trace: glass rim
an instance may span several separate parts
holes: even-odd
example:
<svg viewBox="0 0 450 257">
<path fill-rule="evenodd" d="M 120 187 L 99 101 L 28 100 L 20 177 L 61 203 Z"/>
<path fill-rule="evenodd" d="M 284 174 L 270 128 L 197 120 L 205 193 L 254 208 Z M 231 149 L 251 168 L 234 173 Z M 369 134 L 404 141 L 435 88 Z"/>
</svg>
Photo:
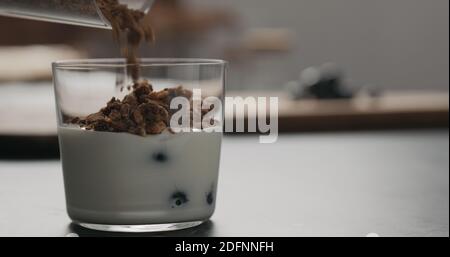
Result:
<svg viewBox="0 0 450 257">
<path fill-rule="evenodd" d="M 137 65 L 135 64 L 126 63 L 126 59 L 122 58 L 100 58 L 98 59 L 73 59 L 56 61 L 52 63 L 53 68 L 59 69 L 82 68 L 122 68 Z M 207 66 L 216 65 L 223 66 L 227 64 L 227 62 L 223 60 L 219 59 L 186 58 L 185 58 L 140 58 L 139 63 L 140 67 L 159 67 L 182 66 Z"/>
</svg>

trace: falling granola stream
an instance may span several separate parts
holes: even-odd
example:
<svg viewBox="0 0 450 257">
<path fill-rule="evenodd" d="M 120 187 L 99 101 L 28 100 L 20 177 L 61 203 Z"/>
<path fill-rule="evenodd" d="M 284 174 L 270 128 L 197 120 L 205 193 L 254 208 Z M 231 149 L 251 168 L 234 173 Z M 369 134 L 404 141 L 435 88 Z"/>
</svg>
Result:
<svg viewBox="0 0 450 257">
<path fill-rule="evenodd" d="M 114 97 L 100 110 L 83 118 L 78 117 L 71 119 L 70 123 L 76 124 L 85 129 L 89 130 L 113 132 L 124 132 L 144 136 L 150 134 L 159 134 L 170 127 L 170 119 L 173 113 L 170 107 L 170 103 L 173 98 L 181 96 L 186 98 L 192 101 L 192 92 L 180 86 L 175 88 L 169 88 L 159 91 L 154 91 L 152 85 L 146 80 L 140 80 L 140 67 L 138 55 L 138 48 L 144 41 L 150 43 L 154 42 L 155 38 L 153 30 L 151 26 L 144 22 L 145 13 L 141 11 L 129 9 L 126 5 L 121 4 L 116 0 L 97 0 L 97 3 L 104 16 L 109 22 L 113 30 L 114 39 L 122 45 L 121 39 L 125 37 L 125 43 L 122 52 L 127 62 L 127 71 L 133 80 L 133 84 L 128 87 L 132 91 L 121 100 Z"/>
</svg>

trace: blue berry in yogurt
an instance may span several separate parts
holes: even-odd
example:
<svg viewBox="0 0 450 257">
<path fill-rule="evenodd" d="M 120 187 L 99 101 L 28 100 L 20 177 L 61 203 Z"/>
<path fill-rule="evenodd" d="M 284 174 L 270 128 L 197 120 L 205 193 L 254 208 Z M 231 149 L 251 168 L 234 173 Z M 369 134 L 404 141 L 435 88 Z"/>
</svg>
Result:
<svg viewBox="0 0 450 257">
<path fill-rule="evenodd" d="M 172 208 L 179 207 L 185 204 L 189 201 L 186 194 L 184 192 L 178 191 L 174 193 L 173 193 L 171 197 L 172 204 Z"/>
</svg>

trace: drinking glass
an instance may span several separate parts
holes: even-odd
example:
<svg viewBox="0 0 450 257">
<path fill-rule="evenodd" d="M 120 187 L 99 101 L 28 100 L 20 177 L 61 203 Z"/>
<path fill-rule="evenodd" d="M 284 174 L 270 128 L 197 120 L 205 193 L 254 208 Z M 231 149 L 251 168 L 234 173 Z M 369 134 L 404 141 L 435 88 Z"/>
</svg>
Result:
<svg viewBox="0 0 450 257">
<path fill-rule="evenodd" d="M 217 130 L 207 131 L 192 122 L 188 130 L 175 132 L 170 125 L 160 134 L 139 135 L 125 132 L 101 131 L 88 129 L 75 122 L 101 110 L 113 98 L 121 100 L 126 96 L 133 93 L 133 79 L 129 75 L 130 65 L 121 59 L 97 59 L 89 60 L 60 61 L 53 63 L 53 72 L 58 124 L 58 132 L 66 198 L 67 212 L 73 222 L 87 228 L 106 231 L 135 232 L 166 231 L 186 228 L 198 225 L 210 218 L 214 212 L 217 190 L 223 120 L 223 100 L 225 84 L 226 62 L 219 60 L 195 59 L 140 59 L 140 79 L 148 81 L 152 86 L 154 92 L 179 87 L 194 93 L 203 102 L 208 99 L 216 99 L 215 105 L 201 106 L 212 112 Z"/>
</svg>

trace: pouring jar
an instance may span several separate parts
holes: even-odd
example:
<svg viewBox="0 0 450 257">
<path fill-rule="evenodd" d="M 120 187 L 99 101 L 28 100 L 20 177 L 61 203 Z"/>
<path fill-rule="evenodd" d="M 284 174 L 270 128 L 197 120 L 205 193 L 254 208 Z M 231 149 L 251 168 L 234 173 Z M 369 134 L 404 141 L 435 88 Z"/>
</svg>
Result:
<svg viewBox="0 0 450 257">
<path fill-rule="evenodd" d="M 102 13 L 98 6 L 97 0 L 15 0 L 0 0 L 0 15 L 14 17 L 37 20 L 75 25 L 100 28 L 110 29 L 111 27 L 109 23 Z M 127 5 L 131 9 L 147 12 L 150 8 L 154 1 L 152 0 L 119 0 L 118 3 Z"/>
</svg>

